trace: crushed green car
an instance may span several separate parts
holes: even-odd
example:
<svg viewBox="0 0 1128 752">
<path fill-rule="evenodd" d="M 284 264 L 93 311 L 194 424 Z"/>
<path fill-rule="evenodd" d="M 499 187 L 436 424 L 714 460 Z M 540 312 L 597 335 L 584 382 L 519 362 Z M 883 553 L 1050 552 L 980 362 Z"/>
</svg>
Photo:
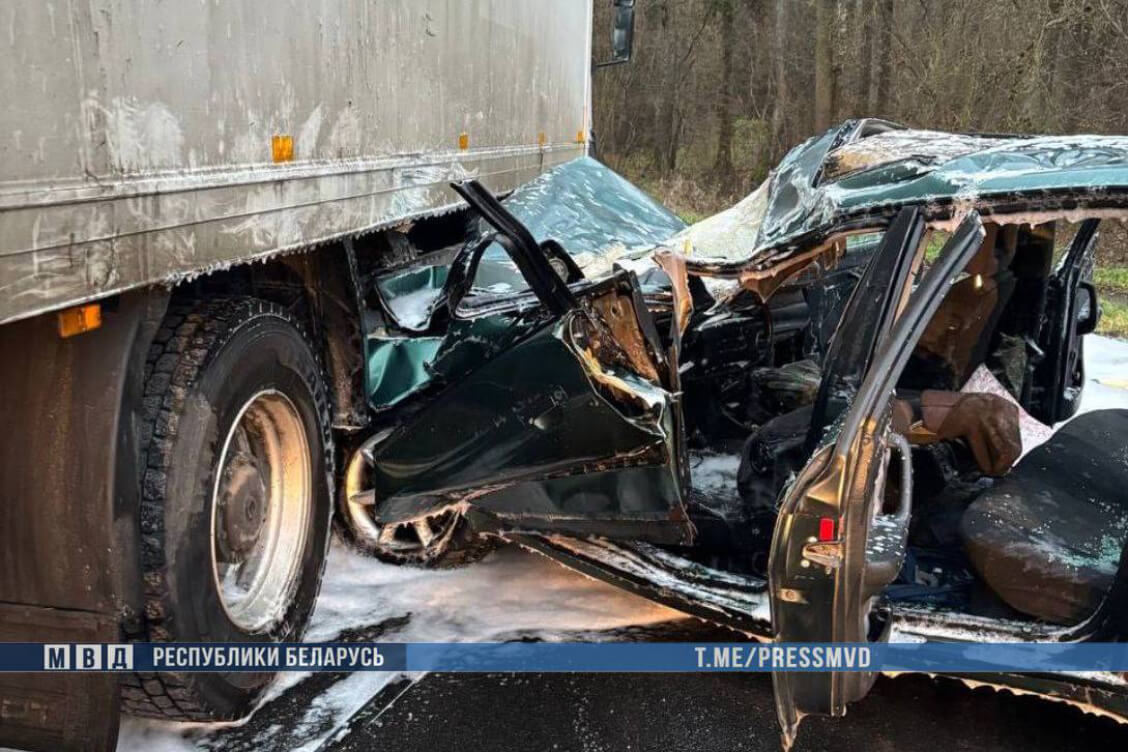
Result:
<svg viewBox="0 0 1128 752">
<path fill-rule="evenodd" d="M 1128 634 L 1128 458 L 1128 410 L 1077 413 L 1084 382 L 1082 344 L 1100 314 L 1090 269 L 1101 221 L 1128 217 L 1128 138 L 988 136 L 912 130 L 880 120 L 846 122 L 792 150 L 762 186 L 737 206 L 690 227 L 609 169 L 588 157 L 559 166 L 500 201 L 475 180 L 453 186 L 474 211 L 465 243 L 397 254 L 398 262 L 359 270 L 368 314 L 365 379 L 376 426 L 350 445 L 340 516 L 348 536 L 359 548 L 388 561 L 433 566 L 468 563 L 500 540 L 514 541 L 616 585 L 763 640 L 859 642 L 883 640 L 1028 641 L 1123 640 Z M 805 713 L 843 714 L 874 682 L 866 673 L 777 674 L 777 705 L 788 735 Z M 1128 682 L 1116 673 L 977 676 L 978 682 L 1019 688 L 1128 718 Z"/>
</svg>

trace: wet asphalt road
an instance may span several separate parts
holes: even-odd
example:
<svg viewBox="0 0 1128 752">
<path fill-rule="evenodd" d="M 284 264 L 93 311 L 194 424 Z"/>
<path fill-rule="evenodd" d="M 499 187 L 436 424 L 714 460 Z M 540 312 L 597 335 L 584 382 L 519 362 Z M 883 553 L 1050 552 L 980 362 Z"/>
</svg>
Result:
<svg viewBox="0 0 1128 752">
<path fill-rule="evenodd" d="M 351 726 L 347 736 L 326 749 L 353 752 L 376 750 L 579 750 L 587 752 L 618 750 L 711 751 L 760 750 L 777 752 L 780 748 L 773 708 L 770 676 L 724 674 L 586 675 L 551 674 L 547 675 L 430 675 L 411 686 L 390 686 Z M 957 750 L 1043 750 L 1128 750 L 1128 729 L 1070 708 L 984 689 L 970 690 L 957 682 L 905 677 L 879 680 L 873 693 L 841 719 L 806 719 L 794 751 L 836 750 L 953 752 Z"/>
<path fill-rule="evenodd" d="M 416 680 L 397 680 L 380 691 L 319 747 L 319 752 L 367 752 L 375 750 L 403 752 L 549 750 L 588 752 L 655 749 L 665 752 L 734 752 L 738 750 L 780 751 L 770 676 L 725 674 L 430 674 Z M 957 681 L 910 676 L 879 680 L 871 694 L 841 719 L 808 718 L 803 724 L 794 752 L 841 750 L 947 752 L 982 750 L 1034 752 L 1128 750 L 1128 727 L 1063 705 L 983 688 L 972 690 Z M 277 724 L 288 725 L 340 675 L 319 674 L 304 680 L 255 715 L 250 724 L 220 734 L 205 747 L 226 752 L 262 749 L 262 731 Z M 663 625 L 619 630 L 605 636 L 616 640 L 731 641 L 739 639 L 734 633 L 692 619 Z M 320 729 L 296 726 L 293 735 L 272 736 L 270 746 L 288 750 L 300 746 Z"/>
</svg>

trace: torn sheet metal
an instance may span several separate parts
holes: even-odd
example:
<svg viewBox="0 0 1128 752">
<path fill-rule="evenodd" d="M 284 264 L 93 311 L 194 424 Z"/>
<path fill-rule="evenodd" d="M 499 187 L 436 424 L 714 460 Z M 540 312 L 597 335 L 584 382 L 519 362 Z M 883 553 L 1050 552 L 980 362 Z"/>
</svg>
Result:
<svg viewBox="0 0 1128 752">
<path fill-rule="evenodd" d="M 449 267 L 441 265 L 427 265 L 378 277 L 376 283 L 381 302 L 386 312 L 398 326 L 409 331 L 423 331 L 429 322 L 434 309 L 438 304 L 444 286 L 449 275 Z"/>
<path fill-rule="evenodd" d="M 693 301 L 688 285 L 688 277 L 685 257 L 679 254 L 664 251 L 654 254 L 654 261 L 665 273 L 670 281 L 673 299 L 674 324 L 678 342 L 685 333 L 689 325 L 691 316 L 693 312 Z"/>
<path fill-rule="evenodd" d="M 782 286 L 801 272 L 814 264 L 818 264 L 823 268 L 833 267 L 846 249 L 844 238 L 838 238 L 830 242 L 823 244 L 760 269 L 748 268 L 742 271 L 739 278 L 742 287 L 755 293 L 761 301 L 765 301 Z"/>
<path fill-rule="evenodd" d="M 554 240 L 561 244 L 589 280 L 607 277 L 617 265 L 639 274 L 644 292 L 669 291 L 669 282 L 648 259 L 650 251 L 687 227 L 682 220 L 611 169 L 586 156 L 560 165 L 521 186 L 501 203 L 528 228 L 538 242 Z M 382 275 L 375 282 L 383 308 L 395 326 L 411 333 L 426 332 L 435 309 L 444 303 L 442 295 L 450 270 L 450 265 L 427 265 Z M 470 285 L 474 293 L 507 296 L 528 291 L 527 283 L 507 253 L 495 242 L 484 250 Z M 483 237 L 489 229 L 484 224 L 478 237 Z"/>
<path fill-rule="evenodd" d="M 780 267 L 835 234 L 883 228 L 901 206 L 920 204 L 930 222 L 957 221 L 972 207 L 986 216 L 1015 215 L 1025 221 L 1046 221 L 1081 208 L 1086 217 L 1123 203 L 1128 193 L 1128 138 L 1111 136 L 988 136 L 912 130 L 876 120 L 848 121 L 806 141 L 789 152 L 764 184 L 738 205 L 693 226 L 671 240 L 674 245 L 690 238 L 696 252 L 688 257 L 691 274 L 751 279 L 759 272 Z"/>
<path fill-rule="evenodd" d="M 860 216 L 890 215 L 894 208 L 907 204 L 925 204 L 938 219 L 947 217 L 962 206 L 977 203 L 981 213 L 988 214 L 994 201 L 1046 204 L 1052 195 L 1060 195 L 1063 201 L 1101 206 L 1099 200 L 1107 194 L 1128 192 L 1128 137 L 1086 136 L 991 137 L 906 130 L 887 130 L 867 136 L 866 121 L 849 121 L 793 149 L 773 175 L 770 203 L 757 240 L 757 252 L 792 242 L 809 233 L 827 230 Z M 1000 209 L 1022 211 L 1021 206 L 1006 205 Z"/>
<path fill-rule="evenodd" d="M 895 128 L 849 142 L 831 151 L 828 155 L 819 182 L 833 182 L 857 173 L 894 163 L 901 163 L 906 167 L 914 165 L 923 173 L 931 170 L 934 166 L 968 154 L 1001 145 L 1004 140 L 996 137 L 948 133 L 937 131 Z"/>
<path fill-rule="evenodd" d="M 558 166 L 520 187 L 501 203 L 524 224 L 538 242 L 554 240 L 563 247 L 589 281 L 608 277 L 617 265 L 638 273 L 644 292 L 668 292 L 669 282 L 647 258 L 650 251 L 686 227 L 684 222 L 625 179 L 597 161 L 583 157 Z M 376 285 L 383 309 L 395 326 L 413 334 L 427 331 L 436 308 L 444 304 L 443 293 L 451 267 L 447 265 L 430 265 L 392 272 L 377 279 Z M 494 242 L 484 250 L 470 281 L 471 293 L 504 298 L 530 290 L 510 256 Z M 478 235 L 467 244 L 468 250 L 490 230 L 483 222 Z"/>
<path fill-rule="evenodd" d="M 367 379 L 370 404 L 377 412 L 388 409 L 431 384 L 454 381 L 465 377 L 476 368 L 529 334 L 536 321 L 515 317 L 511 320 L 502 317 L 482 317 L 474 319 L 453 319 L 442 335 L 405 337 L 386 334 L 375 334 L 367 338 Z"/>
<path fill-rule="evenodd" d="M 427 366 L 432 362 L 442 342 L 440 337 L 396 338 L 372 337 L 368 344 L 368 373 L 369 399 L 371 404 L 387 407 L 394 405 L 429 382 L 432 376 Z"/>
<path fill-rule="evenodd" d="M 589 157 L 582 157 L 551 169 L 513 192 L 504 202 L 506 208 L 524 224 L 539 242 L 553 238 L 563 245 L 583 269 L 583 254 L 599 255 L 609 249 L 620 245 L 628 253 L 653 247 L 687 227 L 683 221 L 640 189 L 601 163 Z"/>
<path fill-rule="evenodd" d="M 383 409 L 413 395 L 411 419 L 398 424 L 372 451 L 370 481 L 383 521 L 413 518 L 488 486 L 473 504 L 513 523 L 571 532 L 631 526 L 632 536 L 665 542 L 688 542 L 691 533 L 683 508 L 681 480 L 677 472 L 677 406 L 667 385 L 670 369 L 630 276 L 622 272 L 577 292 L 579 305 L 557 316 L 541 309 L 488 311 L 472 318 L 452 317 L 441 337 L 370 338 L 369 375 L 374 408 Z"/>
<path fill-rule="evenodd" d="M 537 241 L 556 240 L 564 247 L 589 279 L 600 278 L 611 272 L 614 264 L 642 255 L 684 229 L 686 225 L 681 219 L 611 169 L 588 156 L 558 166 L 519 188 L 503 202 L 506 208 L 526 226 Z M 476 286 L 494 291 L 504 284 L 505 292 L 526 290 L 524 282 L 502 248 L 493 243 L 483 254 Z"/>
</svg>

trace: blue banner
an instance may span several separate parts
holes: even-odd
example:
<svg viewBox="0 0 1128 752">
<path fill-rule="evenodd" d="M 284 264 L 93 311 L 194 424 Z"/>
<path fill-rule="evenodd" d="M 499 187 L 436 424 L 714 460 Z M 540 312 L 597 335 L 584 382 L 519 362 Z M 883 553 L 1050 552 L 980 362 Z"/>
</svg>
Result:
<svg viewBox="0 0 1128 752">
<path fill-rule="evenodd" d="M 699 643 L 350 643 L 239 643 L 205 644 L 169 643 L 82 644 L 0 643 L 0 672 L 70 671 L 149 672 L 245 671 L 338 671 L 541 672 L 887 671 L 959 673 L 1098 671 L 1128 672 L 1128 643 L 973 643 L 813 644 Z"/>
</svg>

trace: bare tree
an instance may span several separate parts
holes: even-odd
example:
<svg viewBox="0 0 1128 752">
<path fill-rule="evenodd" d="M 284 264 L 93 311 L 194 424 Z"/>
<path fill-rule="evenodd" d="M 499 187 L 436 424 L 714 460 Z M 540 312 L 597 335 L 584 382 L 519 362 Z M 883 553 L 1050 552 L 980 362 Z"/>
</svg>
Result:
<svg viewBox="0 0 1128 752">
<path fill-rule="evenodd" d="M 891 104 L 890 100 L 892 71 L 894 8 L 894 0 L 877 0 L 877 9 L 873 20 L 877 27 L 876 45 L 871 58 L 875 65 L 871 79 L 872 83 L 869 89 L 868 111 L 874 115 L 881 114 L 887 116 L 891 115 Z"/>
<path fill-rule="evenodd" d="M 782 151 L 785 140 L 784 130 L 786 125 L 786 110 L 789 104 L 788 70 L 785 53 L 788 24 L 788 10 L 791 4 L 790 0 L 775 0 L 773 6 L 771 37 L 771 50 L 773 63 L 774 99 L 772 110 L 771 125 L 772 146 L 771 153 L 773 158 Z"/>
<path fill-rule="evenodd" d="M 836 0 L 817 0 L 815 58 L 814 115 L 814 131 L 818 132 L 827 129 L 833 120 L 835 109 L 835 95 L 837 72 L 835 65 L 834 38 L 838 8 Z"/>
<path fill-rule="evenodd" d="M 602 159 L 655 192 L 700 214 L 730 203 L 771 169 L 787 149 L 843 117 L 880 116 L 920 127 L 997 132 L 1128 132 L 1128 0 L 639 0 L 634 60 L 628 65 L 602 69 L 595 74 L 594 112 Z M 610 0 L 596 0 L 596 43 L 609 37 Z"/>
<path fill-rule="evenodd" d="M 734 0 L 716 0 L 718 22 L 720 26 L 721 48 L 721 83 L 715 108 L 718 125 L 717 149 L 713 170 L 724 180 L 731 179 L 733 168 L 732 152 L 733 130 L 733 62 L 736 32 L 734 17 Z"/>
</svg>

